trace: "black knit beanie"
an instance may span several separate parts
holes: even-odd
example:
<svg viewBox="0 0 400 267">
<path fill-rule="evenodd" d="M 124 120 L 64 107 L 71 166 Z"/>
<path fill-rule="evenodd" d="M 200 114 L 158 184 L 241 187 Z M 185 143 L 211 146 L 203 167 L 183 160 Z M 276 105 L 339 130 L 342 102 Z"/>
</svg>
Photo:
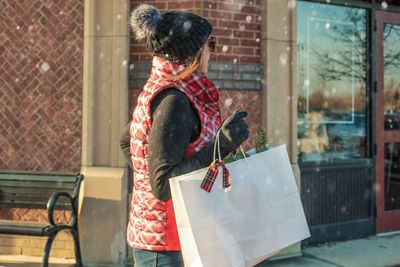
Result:
<svg viewBox="0 0 400 267">
<path fill-rule="evenodd" d="M 196 54 L 203 45 L 208 39 L 212 31 L 212 26 L 206 19 L 194 14 L 182 11 L 170 11 L 161 15 L 155 7 L 145 4 L 141 4 L 132 13 L 130 22 L 132 28 L 135 33 L 138 40 L 147 38 L 147 48 L 152 51 L 154 55 L 159 56 L 178 63 L 182 64 L 184 60 Z"/>
</svg>

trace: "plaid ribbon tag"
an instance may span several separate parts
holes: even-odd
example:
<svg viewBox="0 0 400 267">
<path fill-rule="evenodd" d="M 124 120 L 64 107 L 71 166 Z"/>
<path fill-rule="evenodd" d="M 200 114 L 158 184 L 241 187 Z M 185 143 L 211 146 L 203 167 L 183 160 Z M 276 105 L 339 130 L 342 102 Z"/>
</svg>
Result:
<svg viewBox="0 0 400 267">
<path fill-rule="evenodd" d="M 218 167 L 221 166 L 223 170 L 223 188 L 227 188 L 227 189 L 232 185 L 231 176 L 223 161 L 215 160 L 210 164 L 210 165 L 205 177 L 201 185 L 201 188 L 208 192 L 210 192 L 219 172 Z"/>
</svg>

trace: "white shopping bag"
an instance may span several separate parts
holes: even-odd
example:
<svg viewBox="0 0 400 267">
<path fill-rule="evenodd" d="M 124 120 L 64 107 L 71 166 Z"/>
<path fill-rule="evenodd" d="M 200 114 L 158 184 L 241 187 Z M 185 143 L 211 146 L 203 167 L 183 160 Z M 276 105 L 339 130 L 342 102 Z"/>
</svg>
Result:
<svg viewBox="0 0 400 267">
<path fill-rule="evenodd" d="M 232 181 L 231 190 L 227 191 L 222 188 L 222 179 L 220 170 L 212 189 L 209 193 L 199 188 L 207 172 L 207 168 L 170 179 L 170 183 L 174 208 L 185 266 L 192 266 L 217 267 L 232 266 L 237 267 L 252 266 L 266 259 L 281 249 L 304 239 L 310 236 L 303 209 L 285 145 L 282 145 L 226 165 L 230 173 Z"/>
</svg>

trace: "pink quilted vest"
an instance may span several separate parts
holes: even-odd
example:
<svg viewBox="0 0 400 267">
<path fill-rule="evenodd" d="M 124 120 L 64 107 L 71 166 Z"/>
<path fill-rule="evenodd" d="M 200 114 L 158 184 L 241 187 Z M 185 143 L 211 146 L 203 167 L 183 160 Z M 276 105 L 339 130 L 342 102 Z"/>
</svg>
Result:
<svg viewBox="0 0 400 267">
<path fill-rule="evenodd" d="M 131 140 L 130 149 L 134 172 L 133 177 L 134 181 L 129 222 L 127 229 L 127 241 L 130 246 L 139 249 L 162 251 L 181 250 L 179 240 L 172 200 L 165 202 L 157 200 L 153 194 L 150 185 L 148 166 L 148 146 L 149 136 L 152 126 L 150 111 L 150 104 L 154 97 L 164 89 L 174 87 L 186 95 L 199 115 L 201 126 L 201 132 L 199 138 L 188 146 L 185 158 L 188 158 L 198 151 L 209 141 L 213 139 L 221 123 L 220 112 L 218 104 L 219 94 L 219 88 L 211 82 L 208 78 L 193 74 L 181 80 L 175 81 L 169 81 L 165 79 L 182 71 L 183 67 L 159 57 L 154 57 L 151 75 L 138 98 L 137 105 L 133 113 L 133 120 L 130 129 Z"/>
</svg>

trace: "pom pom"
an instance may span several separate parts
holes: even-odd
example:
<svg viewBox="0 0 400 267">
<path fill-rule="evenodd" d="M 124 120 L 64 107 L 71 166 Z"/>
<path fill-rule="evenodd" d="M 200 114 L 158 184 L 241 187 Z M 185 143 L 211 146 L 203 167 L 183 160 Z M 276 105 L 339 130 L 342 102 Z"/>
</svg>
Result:
<svg viewBox="0 0 400 267">
<path fill-rule="evenodd" d="M 132 29 L 135 33 L 138 40 L 142 40 L 156 31 L 158 21 L 161 20 L 162 16 L 157 9 L 153 6 L 146 4 L 140 4 L 136 9 L 132 11 L 130 23 Z"/>
</svg>

